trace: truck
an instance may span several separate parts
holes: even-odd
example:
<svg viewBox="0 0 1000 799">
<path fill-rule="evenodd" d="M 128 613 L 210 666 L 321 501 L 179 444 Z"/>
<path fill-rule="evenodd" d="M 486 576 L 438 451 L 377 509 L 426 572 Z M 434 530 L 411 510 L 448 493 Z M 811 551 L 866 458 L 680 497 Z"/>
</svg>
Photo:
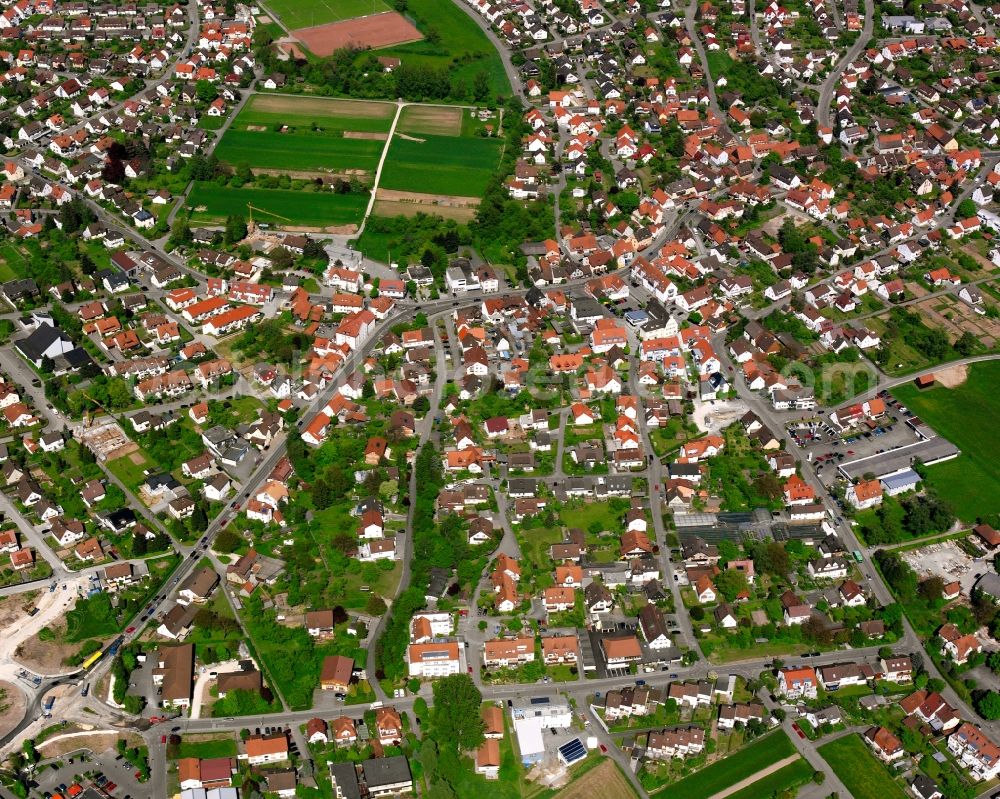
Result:
<svg viewBox="0 0 1000 799">
<path fill-rule="evenodd" d="M 49 696 L 45 701 L 43 707 L 43 714 L 46 718 L 51 716 L 51 710 L 54 704 L 55 700 L 55 696 Z"/>
</svg>

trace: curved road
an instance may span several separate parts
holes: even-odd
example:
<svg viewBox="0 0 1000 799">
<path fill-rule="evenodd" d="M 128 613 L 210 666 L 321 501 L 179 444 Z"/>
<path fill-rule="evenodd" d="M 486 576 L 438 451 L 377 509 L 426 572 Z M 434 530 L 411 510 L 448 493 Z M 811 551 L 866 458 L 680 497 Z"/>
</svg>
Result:
<svg viewBox="0 0 1000 799">
<path fill-rule="evenodd" d="M 839 84 L 840 78 L 848 65 L 860 56 L 873 34 L 875 9 L 873 0 L 864 0 L 864 9 L 865 17 L 862 30 L 859 36 L 829 74 L 823 84 L 817 109 L 817 124 L 822 127 L 831 127 L 830 120 L 830 108 L 836 88 Z"/>
</svg>

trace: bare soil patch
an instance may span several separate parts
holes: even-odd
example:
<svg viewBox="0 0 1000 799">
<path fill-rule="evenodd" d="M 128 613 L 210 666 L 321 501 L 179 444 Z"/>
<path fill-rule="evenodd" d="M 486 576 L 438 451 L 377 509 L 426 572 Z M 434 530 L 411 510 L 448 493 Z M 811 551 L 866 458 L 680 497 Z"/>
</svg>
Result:
<svg viewBox="0 0 1000 799">
<path fill-rule="evenodd" d="M 352 131 L 343 131 L 343 138 L 348 139 L 357 139 L 364 140 L 385 141 L 388 139 L 388 133 L 376 132 Z"/>
<path fill-rule="evenodd" d="M 306 52 L 301 48 L 295 40 L 285 37 L 274 44 L 274 46 L 279 52 L 279 59 L 283 58 L 287 60 L 290 58 L 298 60 L 307 60 Z"/>
<path fill-rule="evenodd" d="M 0 599 L 0 629 L 5 629 L 27 617 L 41 593 L 40 591 L 32 591 L 22 594 L 17 594 Z"/>
<path fill-rule="evenodd" d="M 480 203 L 480 199 L 476 197 L 431 194 L 425 193 L 391 190 L 379 188 L 376 197 L 379 200 L 428 204 L 433 205 L 445 205 L 453 207 L 475 208 Z"/>
<path fill-rule="evenodd" d="M 114 749 L 119 738 L 124 738 L 129 746 L 141 745 L 142 740 L 139 736 L 107 731 L 100 731 L 56 736 L 41 743 L 38 748 L 43 751 L 46 757 L 59 757 L 78 750 L 85 749 L 97 754 Z"/>
<path fill-rule="evenodd" d="M 263 132 L 267 130 L 267 126 L 257 125 L 247 125 L 245 130 L 252 132 Z"/>
<path fill-rule="evenodd" d="M 15 659 L 25 667 L 38 674 L 52 674 L 59 673 L 65 670 L 64 661 L 78 651 L 80 644 L 62 643 L 66 631 L 65 624 L 53 625 L 49 627 L 53 632 L 55 636 L 54 640 L 43 641 L 36 635 L 26 640 L 20 644 L 15 652 Z"/>
<path fill-rule="evenodd" d="M 425 143 L 427 139 L 417 137 L 403 133 L 397 133 L 396 135 L 400 138 L 405 140 L 412 141 L 418 143 Z"/>
<path fill-rule="evenodd" d="M 298 170 L 253 168 L 254 174 L 279 176 L 286 175 L 290 178 L 295 179 L 313 180 L 318 177 L 325 183 L 332 183 L 338 179 L 363 178 L 369 174 L 366 170 L 354 169 L 337 171 L 329 170 Z"/>
<path fill-rule="evenodd" d="M 377 200 L 373 207 L 373 214 L 380 216 L 415 216 L 419 213 L 433 214 L 460 222 L 468 222 L 475 217 L 475 208 L 419 204 L 411 202 L 400 202 Z"/>
<path fill-rule="evenodd" d="M 295 95 L 265 94 L 255 94 L 252 105 L 254 110 L 271 113 L 310 114 L 325 116 L 378 119 L 391 118 L 395 112 L 395 104 L 381 101 L 348 100 L 336 98 L 306 97 Z"/>
<path fill-rule="evenodd" d="M 18 725 L 24 717 L 27 704 L 25 696 L 18 687 L 8 681 L 0 681 L 0 738 L 4 737 Z"/>
<path fill-rule="evenodd" d="M 294 36 L 314 54 L 322 57 L 330 55 L 338 49 L 349 46 L 361 49 L 366 48 L 376 49 L 419 40 L 423 38 L 415 26 L 398 12 L 387 12 L 379 14 L 295 30 Z"/>
<path fill-rule="evenodd" d="M 935 382 L 946 388 L 954 388 L 960 385 L 966 381 L 968 373 L 968 365 L 957 365 L 934 371 Z"/>
<path fill-rule="evenodd" d="M 352 223 L 348 225 L 320 227 L 302 226 L 290 226 L 286 225 L 282 226 L 282 230 L 288 232 L 319 233 L 327 233 L 335 235 L 350 235 L 357 232 L 357 225 Z"/>
</svg>

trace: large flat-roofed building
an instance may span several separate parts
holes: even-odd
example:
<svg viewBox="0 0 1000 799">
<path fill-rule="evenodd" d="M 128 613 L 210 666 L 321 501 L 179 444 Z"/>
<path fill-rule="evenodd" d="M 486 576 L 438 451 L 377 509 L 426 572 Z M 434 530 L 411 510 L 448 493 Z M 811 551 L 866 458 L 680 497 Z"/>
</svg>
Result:
<svg viewBox="0 0 1000 799">
<path fill-rule="evenodd" d="M 515 732 L 522 761 L 526 766 L 540 761 L 544 757 L 545 751 L 544 731 L 548 728 L 566 729 L 572 725 L 572 710 L 567 702 L 557 697 L 534 697 L 527 701 L 515 704 L 511 710 Z"/>
</svg>

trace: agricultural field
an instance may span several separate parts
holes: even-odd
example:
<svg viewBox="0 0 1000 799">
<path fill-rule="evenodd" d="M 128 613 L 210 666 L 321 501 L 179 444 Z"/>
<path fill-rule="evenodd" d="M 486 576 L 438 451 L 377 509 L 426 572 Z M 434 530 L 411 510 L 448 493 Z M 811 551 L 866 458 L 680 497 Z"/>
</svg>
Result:
<svg viewBox="0 0 1000 799">
<path fill-rule="evenodd" d="M 993 456 L 1000 446 L 1000 433 L 996 426 L 982 421 L 995 418 L 1000 411 L 1000 362 L 987 362 L 968 366 L 967 381 L 953 388 L 938 386 L 923 390 L 910 383 L 898 387 L 891 392 L 909 409 L 939 433 L 961 449 L 962 454 L 950 461 L 926 467 L 927 481 L 965 522 L 974 523 L 976 519 L 1000 515 L 1000 471 Z"/>
<path fill-rule="evenodd" d="M 454 107 L 411 105 L 402 110 L 380 179 L 375 212 L 384 216 L 399 214 L 410 216 L 422 211 L 441 215 L 461 221 L 469 221 L 499 163 L 503 142 L 499 139 L 479 135 L 484 125 L 467 109 Z M 499 119 L 487 123 L 499 127 Z"/>
<path fill-rule="evenodd" d="M 269 170 L 301 177 L 307 174 L 322 175 L 361 176 L 374 173 L 395 112 L 394 106 L 387 103 L 266 95 L 256 95 L 241 111 L 217 147 L 216 154 L 221 160 L 233 166 L 246 165 L 255 170 Z"/>
<path fill-rule="evenodd" d="M 248 203 L 254 206 L 256 218 L 261 222 L 277 226 L 326 229 L 358 225 L 364 214 L 368 198 L 362 194 L 336 194 L 330 191 L 314 192 L 305 197 L 303 191 L 258 189 L 232 189 L 212 183 L 197 183 L 189 196 L 188 203 L 192 210 L 192 223 L 222 223 L 230 215 L 238 214 L 246 218 L 249 214 Z"/>
<path fill-rule="evenodd" d="M 745 747 L 738 752 L 700 770 L 695 773 L 652 794 L 666 796 L 670 799 L 706 799 L 737 784 L 795 753 L 794 747 L 785 732 L 778 731 Z"/>
<path fill-rule="evenodd" d="M 502 142 L 496 139 L 431 135 L 425 133 L 421 136 L 394 136 L 379 184 L 381 189 L 427 194 L 466 197 L 481 197 L 494 173 L 499 162 Z"/>
<path fill-rule="evenodd" d="M 265 8 L 277 16 L 286 27 L 293 30 L 389 11 L 389 7 L 381 0 L 268 0 Z"/>
<path fill-rule="evenodd" d="M 633 799 L 636 795 L 635 789 L 613 760 L 609 757 L 576 778 L 567 786 L 555 794 L 554 799 L 589 799 L 589 797 L 600 797 L 608 799 Z"/>
<path fill-rule="evenodd" d="M 855 799 L 903 799 L 907 795 L 897 782 L 893 780 L 884 766 L 876 760 L 859 736 L 851 734 L 819 747 L 820 754 L 827 761 Z"/>
</svg>

